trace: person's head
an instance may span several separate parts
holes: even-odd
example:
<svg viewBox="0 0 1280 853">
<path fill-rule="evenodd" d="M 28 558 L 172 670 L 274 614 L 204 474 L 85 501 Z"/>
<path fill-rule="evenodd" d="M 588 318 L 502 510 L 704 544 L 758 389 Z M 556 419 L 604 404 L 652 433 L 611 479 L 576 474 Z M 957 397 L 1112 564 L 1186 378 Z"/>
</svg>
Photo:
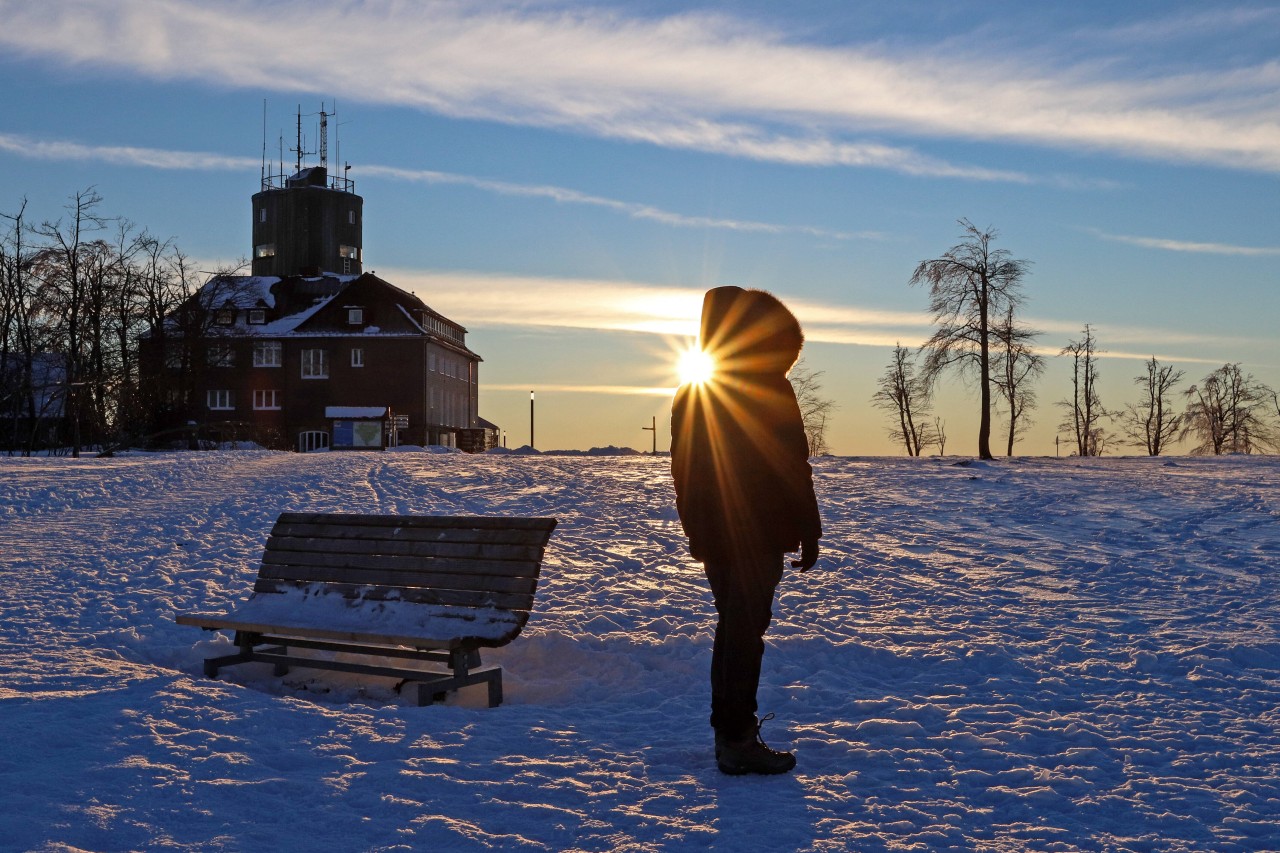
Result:
<svg viewBox="0 0 1280 853">
<path fill-rule="evenodd" d="M 805 339 L 798 321 L 782 302 L 768 292 L 731 286 L 724 286 L 709 290 L 704 297 L 701 320 L 700 347 L 715 360 L 717 373 L 738 374 L 786 373 L 797 360 Z"/>
</svg>

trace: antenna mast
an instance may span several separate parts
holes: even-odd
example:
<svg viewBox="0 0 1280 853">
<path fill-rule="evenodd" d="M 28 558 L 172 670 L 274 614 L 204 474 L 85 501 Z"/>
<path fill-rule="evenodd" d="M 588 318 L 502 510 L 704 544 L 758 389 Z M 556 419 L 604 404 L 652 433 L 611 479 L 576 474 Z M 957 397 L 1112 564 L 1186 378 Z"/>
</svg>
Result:
<svg viewBox="0 0 1280 853">
<path fill-rule="evenodd" d="M 328 115 L 322 102 L 320 113 L 319 152 L 320 167 L 327 169 L 328 129 Z"/>
<path fill-rule="evenodd" d="M 260 183 L 264 189 L 266 186 L 266 163 L 267 141 L 267 102 L 265 98 L 263 100 L 263 120 L 262 143 L 262 163 L 260 173 Z"/>
</svg>

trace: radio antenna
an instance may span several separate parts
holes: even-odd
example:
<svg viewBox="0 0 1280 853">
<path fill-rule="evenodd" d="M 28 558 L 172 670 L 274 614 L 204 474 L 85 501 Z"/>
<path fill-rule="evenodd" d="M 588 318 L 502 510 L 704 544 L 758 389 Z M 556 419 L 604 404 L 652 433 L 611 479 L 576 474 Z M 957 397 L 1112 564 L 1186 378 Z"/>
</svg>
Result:
<svg viewBox="0 0 1280 853">
<path fill-rule="evenodd" d="M 262 163 L 260 171 L 260 182 L 264 188 L 266 184 L 266 162 L 267 140 L 267 101 L 264 97 L 263 102 L 262 148 Z"/>
</svg>

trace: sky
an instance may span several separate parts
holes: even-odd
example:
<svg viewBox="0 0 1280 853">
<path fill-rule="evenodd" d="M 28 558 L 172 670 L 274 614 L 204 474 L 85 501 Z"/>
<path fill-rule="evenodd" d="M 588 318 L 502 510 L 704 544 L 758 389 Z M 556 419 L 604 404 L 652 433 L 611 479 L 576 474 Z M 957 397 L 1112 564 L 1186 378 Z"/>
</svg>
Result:
<svg viewBox="0 0 1280 853">
<path fill-rule="evenodd" d="M 1059 352 L 1089 324 L 1101 350 L 1101 402 L 1112 410 L 1138 399 L 1134 381 L 1151 355 L 1186 372 L 1181 391 L 1228 361 L 1280 388 L 1280 180 L 1280 4 L 1177 2 L 1034 4 L 1014 2 L 553 2 L 549 0 L 470 2 L 171 2 L 0 0 L 0 213 L 14 213 L 26 197 L 28 219 L 57 219 L 71 194 L 91 186 L 103 197 L 102 212 L 130 219 L 213 269 L 250 254 L 250 204 L 265 160 L 292 171 L 299 111 L 306 150 L 315 151 L 320 110 L 329 111 L 329 163 L 346 165 L 364 204 L 364 266 L 469 328 L 468 344 L 482 356 L 480 414 L 505 429 L 510 447 L 529 442 L 529 391 L 535 391 L 538 448 L 651 447 L 653 418 L 664 450 L 676 354 L 692 341 L 703 291 L 724 284 L 767 289 L 792 306 L 806 330 L 805 362 L 835 405 L 827 437 L 836 454 L 895 454 L 888 415 L 869 404 L 897 342 L 915 348 L 931 334 L 927 289 L 907 283 L 918 262 L 940 256 L 961 237 L 960 218 L 998 231 L 996 246 L 1030 262 L 1022 310 L 1049 362 L 1020 454 L 1053 456 L 1070 372 Z M 934 411 L 945 423 L 948 453 L 976 453 L 977 390 L 952 376 L 939 388 Z"/>
</svg>

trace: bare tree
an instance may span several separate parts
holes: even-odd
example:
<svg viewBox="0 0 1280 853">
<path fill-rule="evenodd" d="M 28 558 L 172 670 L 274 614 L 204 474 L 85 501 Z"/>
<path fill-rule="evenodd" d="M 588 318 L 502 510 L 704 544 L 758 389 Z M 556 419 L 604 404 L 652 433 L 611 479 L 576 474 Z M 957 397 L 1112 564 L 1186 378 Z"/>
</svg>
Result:
<svg viewBox="0 0 1280 853">
<path fill-rule="evenodd" d="M 1073 439 L 1079 456 L 1102 456 L 1108 438 L 1100 423 L 1110 415 L 1101 403 L 1097 388 L 1098 376 L 1096 342 L 1090 326 L 1085 324 L 1083 338 L 1077 341 L 1071 341 L 1059 354 L 1072 356 L 1072 398 L 1058 402 L 1068 412 L 1059 429 Z"/>
<path fill-rule="evenodd" d="M 93 341 L 93 329 L 86 330 L 86 314 L 93 304 L 89 274 L 98 247 L 89 236 L 104 227 L 106 220 L 95 211 L 103 199 L 92 187 L 73 194 L 65 207 L 69 218 L 43 222 L 34 232 L 47 242 L 50 262 L 45 268 L 51 273 L 45 281 L 45 296 L 62 322 L 60 350 L 65 360 L 65 381 L 75 432 L 72 445 L 74 456 L 79 457 L 81 446 L 80 428 L 89 352 L 86 343 Z"/>
<path fill-rule="evenodd" d="M 1181 431 L 1182 438 L 1193 437 L 1200 443 L 1190 451 L 1194 454 L 1253 453 L 1280 446 L 1280 437 L 1275 426 L 1269 422 L 1269 408 L 1277 393 L 1249 374 L 1242 373 L 1239 363 L 1229 363 L 1206 376 L 1199 385 L 1193 385 L 1185 392 L 1188 402 Z"/>
<path fill-rule="evenodd" d="M 1178 435 L 1182 427 L 1183 415 L 1175 414 L 1170 395 L 1174 387 L 1181 382 L 1184 372 L 1166 364 L 1162 366 L 1154 356 L 1147 361 L 1145 374 L 1135 377 L 1134 382 L 1140 387 L 1141 397 L 1140 402 L 1127 404 L 1121 422 L 1121 427 L 1133 445 L 1142 448 L 1151 456 L 1159 456 Z"/>
<path fill-rule="evenodd" d="M 826 430 L 829 417 L 835 406 L 833 401 L 821 395 L 822 386 L 819 380 L 825 372 L 810 370 L 802 358 L 791 369 L 788 376 L 796 395 L 800 409 L 811 456 L 827 456 L 830 451 L 826 439 Z"/>
<path fill-rule="evenodd" d="M 938 328 L 922 348 L 927 354 L 922 375 L 931 384 L 944 369 L 955 367 L 964 375 L 977 376 L 980 395 L 980 417 L 978 435 L 978 456 L 983 459 L 991 459 L 990 440 L 992 417 L 992 350 L 999 345 L 994 329 L 1000 318 L 1021 303 L 1021 282 L 1030 263 L 1012 257 L 1007 250 L 993 250 L 991 244 L 998 234 L 992 229 L 980 230 L 965 218 L 958 221 L 964 232 L 961 241 L 939 258 L 920 262 L 910 280 L 911 284 L 927 283 L 930 287 L 930 309 Z"/>
<path fill-rule="evenodd" d="M 874 405 L 890 413 L 895 422 L 889 431 L 890 438 L 902 442 L 909 456 L 920 456 L 922 448 L 935 441 L 932 429 L 925 419 L 929 415 L 930 387 L 917 373 L 910 349 L 897 344 L 890 362 L 878 383 L 879 390 L 871 397 Z"/>
<path fill-rule="evenodd" d="M 945 428 L 945 421 L 939 417 L 934 417 L 934 431 L 935 441 L 939 448 L 939 456 L 945 456 L 946 433 Z"/>
<path fill-rule="evenodd" d="M 1042 374 L 1045 368 L 1044 358 L 1032 350 L 1031 342 L 1039 333 L 1016 323 L 1011 304 L 994 332 L 1000 344 L 993 380 L 1008 411 L 1007 456 L 1013 456 L 1015 442 L 1031 424 L 1028 412 L 1036 406 L 1036 396 L 1030 383 Z"/>
</svg>

